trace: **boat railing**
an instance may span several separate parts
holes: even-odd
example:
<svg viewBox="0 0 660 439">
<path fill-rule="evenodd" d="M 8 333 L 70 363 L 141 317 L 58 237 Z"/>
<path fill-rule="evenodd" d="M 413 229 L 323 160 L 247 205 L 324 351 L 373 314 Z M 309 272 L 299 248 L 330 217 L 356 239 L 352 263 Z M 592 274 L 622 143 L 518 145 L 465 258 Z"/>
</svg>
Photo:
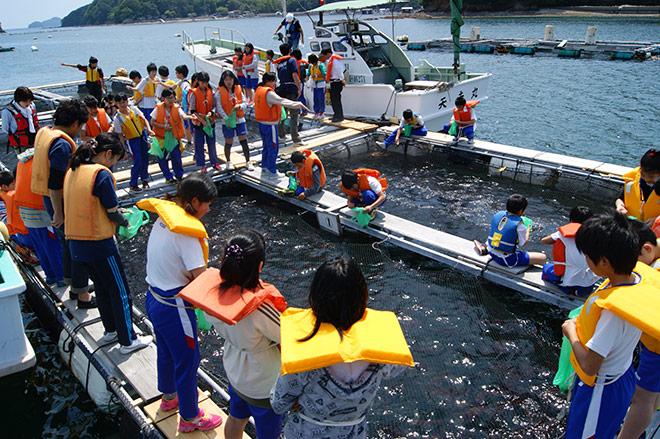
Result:
<svg viewBox="0 0 660 439">
<path fill-rule="evenodd" d="M 237 30 L 229 28 L 224 28 L 212 26 L 204 26 L 204 32 L 205 40 L 209 42 L 213 40 L 222 40 L 230 42 L 233 45 L 239 44 L 243 45 L 248 42 L 248 41 L 244 34 Z"/>
</svg>

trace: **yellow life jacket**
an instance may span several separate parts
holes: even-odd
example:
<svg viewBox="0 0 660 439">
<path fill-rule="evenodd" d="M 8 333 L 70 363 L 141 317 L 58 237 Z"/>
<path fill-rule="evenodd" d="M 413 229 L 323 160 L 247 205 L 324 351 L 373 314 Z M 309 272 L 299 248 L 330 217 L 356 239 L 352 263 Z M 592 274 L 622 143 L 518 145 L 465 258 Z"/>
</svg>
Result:
<svg viewBox="0 0 660 439">
<path fill-rule="evenodd" d="M 86 72 L 86 81 L 89 82 L 98 82 L 100 78 L 100 76 L 98 72 L 98 68 L 93 69 L 88 66 Z"/>
<path fill-rule="evenodd" d="M 318 82 L 324 81 L 326 79 L 325 78 L 322 72 L 319 64 L 315 64 L 310 64 L 309 68 L 310 72 L 310 75 L 313 81 Z"/>
<path fill-rule="evenodd" d="M 157 214 L 166 225 L 170 231 L 191 237 L 198 238 L 201 245 L 206 264 L 208 262 L 209 249 L 208 244 L 208 234 L 202 222 L 198 219 L 186 212 L 184 209 L 174 202 L 155 198 L 149 198 L 138 201 L 136 204 L 139 208 Z"/>
<path fill-rule="evenodd" d="M 97 164 L 83 164 L 74 170 L 69 169 L 66 174 L 63 187 L 64 197 L 65 234 L 67 239 L 73 240 L 96 241 L 112 238 L 115 232 L 115 224 L 108 218 L 107 210 L 102 204 L 99 198 L 93 194 L 94 183 L 99 172 L 105 170 L 112 174 L 107 167 Z"/>
<path fill-rule="evenodd" d="M 35 139 L 34 155 L 32 167 L 31 189 L 33 193 L 45 196 L 49 196 L 48 181 L 50 173 L 50 161 L 48 156 L 52 143 L 60 138 L 64 138 L 71 146 L 71 152 L 74 153 L 77 147 L 73 139 L 61 130 L 54 129 L 50 127 L 43 127 L 37 133 Z"/>
<path fill-rule="evenodd" d="M 348 331 L 343 332 L 343 339 L 332 324 L 322 323 L 316 335 L 305 342 L 298 341 L 312 333 L 316 319 L 311 309 L 288 308 L 280 317 L 281 333 L 281 356 L 282 362 L 281 371 L 282 375 L 309 371 L 340 363 L 348 363 L 361 360 L 381 364 L 394 364 L 410 366 L 415 365 L 402 330 L 395 314 L 391 312 L 367 309 L 362 319 L 354 324 Z"/>
<path fill-rule="evenodd" d="M 660 354 L 660 338 L 655 338 L 648 334 L 649 333 L 644 332 L 640 338 L 640 342 L 644 344 L 647 349 L 657 354 Z M 658 259 L 650 266 L 657 271 L 660 271 L 660 259 Z"/>
<path fill-rule="evenodd" d="M 653 190 L 647 200 L 643 201 L 640 186 L 641 173 L 639 166 L 624 175 L 624 203 L 629 215 L 633 216 L 640 221 L 645 221 L 655 217 L 660 216 L 660 197 Z"/>
<path fill-rule="evenodd" d="M 132 96 L 133 103 L 134 105 L 138 105 L 142 100 L 143 98 L 143 94 L 137 89 L 133 91 L 133 98 Z"/>
<path fill-rule="evenodd" d="M 147 78 L 146 83 L 143 89 L 143 96 L 146 97 L 154 97 L 155 95 L 156 85 L 154 81 L 150 78 Z"/>
<path fill-rule="evenodd" d="M 130 107 L 128 116 L 120 112 L 116 113 L 119 117 L 121 123 L 121 127 L 122 133 L 126 139 L 130 140 L 141 136 L 145 127 L 141 117 L 138 116 L 136 112 L 133 111 Z"/>
<path fill-rule="evenodd" d="M 640 276 L 640 282 L 634 285 L 626 286 L 608 287 L 610 282 L 606 282 L 588 297 L 582 310 L 576 320 L 577 337 L 584 347 L 593 336 L 602 310 L 607 309 L 655 338 L 660 338 L 660 273 L 642 263 L 638 263 L 633 272 Z M 573 352 L 571 352 L 570 360 L 577 374 L 584 383 L 590 386 L 594 386 L 596 377 L 588 374 L 582 370 Z"/>
</svg>

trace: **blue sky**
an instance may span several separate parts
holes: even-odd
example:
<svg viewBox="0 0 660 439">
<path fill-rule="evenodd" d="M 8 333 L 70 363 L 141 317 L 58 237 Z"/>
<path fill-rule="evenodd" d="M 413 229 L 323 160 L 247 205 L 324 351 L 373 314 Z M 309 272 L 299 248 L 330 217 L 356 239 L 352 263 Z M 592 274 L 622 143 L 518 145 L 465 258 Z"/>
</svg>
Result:
<svg viewBox="0 0 660 439">
<path fill-rule="evenodd" d="M 4 29 L 19 28 L 25 28 L 30 23 L 34 21 L 42 21 L 56 16 L 63 17 L 78 7 L 91 3 L 92 0 L 22 0 L 18 1 L 14 0 L 0 0 L 0 21 Z M 9 7 L 5 7 L 11 3 L 15 6 Z"/>
</svg>

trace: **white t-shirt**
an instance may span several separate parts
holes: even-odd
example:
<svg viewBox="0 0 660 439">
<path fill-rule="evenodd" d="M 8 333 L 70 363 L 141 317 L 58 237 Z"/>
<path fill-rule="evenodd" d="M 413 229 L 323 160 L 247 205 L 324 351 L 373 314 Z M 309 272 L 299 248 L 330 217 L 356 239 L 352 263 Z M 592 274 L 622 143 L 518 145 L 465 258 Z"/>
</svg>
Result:
<svg viewBox="0 0 660 439">
<path fill-rule="evenodd" d="M 380 182 L 377 178 L 369 176 L 367 176 L 367 180 L 369 184 L 371 190 L 377 195 L 378 195 L 383 192 L 381 183 Z"/>
<path fill-rule="evenodd" d="M 147 108 L 147 109 L 156 107 L 157 102 L 156 96 L 158 95 L 150 97 L 144 96 L 144 90 L 146 85 L 150 78 L 146 77 L 141 80 L 138 84 L 136 88 L 142 93 L 143 97 L 139 105 L 142 108 Z M 157 88 L 156 91 L 157 94 Z"/>
<path fill-rule="evenodd" d="M 333 62 L 332 66 L 332 70 L 330 73 L 330 77 L 331 81 L 336 80 L 344 80 L 344 61 L 339 59 L 335 59 Z M 328 65 L 329 67 L 329 62 Z"/>
<path fill-rule="evenodd" d="M 588 287 L 594 284 L 599 278 L 589 268 L 584 255 L 580 253 L 576 246 L 574 238 L 564 238 L 559 231 L 557 231 L 549 236 L 554 240 L 561 240 L 564 244 L 566 261 L 565 272 L 562 277 L 562 281 L 560 285 L 569 287 L 578 286 Z"/>
<path fill-rule="evenodd" d="M 165 291 L 185 286 L 191 281 L 188 277 L 189 271 L 206 266 L 201 245 L 199 239 L 170 231 L 160 218 L 153 225 L 148 241 L 147 250 L 146 282 L 150 285 Z"/>
<path fill-rule="evenodd" d="M 641 336 L 641 330 L 607 310 L 603 310 L 597 323 L 595 331 L 591 339 L 586 343 L 586 347 L 605 358 L 598 373 L 599 376 L 617 376 L 623 374 L 630 366 L 632 362 L 633 352 Z M 585 303 L 585 306 L 593 306 L 593 304 Z"/>
<path fill-rule="evenodd" d="M 182 121 L 183 120 L 185 119 L 186 115 L 182 108 L 180 106 L 179 109 L 179 115 Z M 157 114 L 157 110 L 155 107 L 152 112 L 150 114 L 151 119 L 155 121 Z M 166 109 L 166 121 L 170 116 L 170 111 Z"/>
</svg>

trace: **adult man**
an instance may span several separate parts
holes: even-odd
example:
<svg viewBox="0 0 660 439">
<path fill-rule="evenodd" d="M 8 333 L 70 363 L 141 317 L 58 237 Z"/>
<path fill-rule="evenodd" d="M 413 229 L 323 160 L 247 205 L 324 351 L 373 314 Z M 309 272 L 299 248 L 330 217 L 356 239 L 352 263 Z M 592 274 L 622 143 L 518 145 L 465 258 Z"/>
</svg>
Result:
<svg viewBox="0 0 660 439">
<path fill-rule="evenodd" d="M 86 73 L 86 86 L 89 94 L 95 97 L 99 103 L 102 101 L 104 90 L 105 92 L 105 86 L 103 72 L 98 66 L 98 59 L 92 56 L 89 59 L 89 63 L 87 66 L 78 64 L 68 64 L 62 63 L 61 66 L 77 68 L 78 70 Z"/>
<path fill-rule="evenodd" d="M 290 48 L 288 44 L 282 44 L 279 49 L 282 56 L 274 61 L 277 67 L 277 74 L 279 81 L 279 85 L 275 92 L 281 97 L 293 101 L 297 101 L 302 89 L 302 84 L 299 73 L 298 65 L 295 58 L 290 55 Z M 295 108 L 288 111 L 291 137 L 294 145 L 303 143 L 298 132 L 299 109 Z M 285 130 L 284 121 L 280 121 L 279 135 L 283 140 L 285 137 Z"/>
<path fill-rule="evenodd" d="M 304 35 L 302 27 L 299 21 L 294 16 L 292 13 L 288 13 L 285 18 L 280 24 L 274 32 L 276 35 L 280 29 L 284 26 L 285 34 L 285 43 L 289 44 L 290 50 L 298 49 L 299 44 L 304 45 Z"/>
<path fill-rule="evenodd" d="M 343 57 L 337 54 L 333 54 L 331 48 L 327 48 L 322 50 L 318 60 L 322 62 L 327 62 L 326 71 L 326 82 L 330 82 L 330 89 L 331 103 L 333 110 L 332 122 L 340 122 L 344 120 L 343 108 L 341 100 L 341 93 L 345 85 L 344 74 L 344 66 Z"/>
</svg>

